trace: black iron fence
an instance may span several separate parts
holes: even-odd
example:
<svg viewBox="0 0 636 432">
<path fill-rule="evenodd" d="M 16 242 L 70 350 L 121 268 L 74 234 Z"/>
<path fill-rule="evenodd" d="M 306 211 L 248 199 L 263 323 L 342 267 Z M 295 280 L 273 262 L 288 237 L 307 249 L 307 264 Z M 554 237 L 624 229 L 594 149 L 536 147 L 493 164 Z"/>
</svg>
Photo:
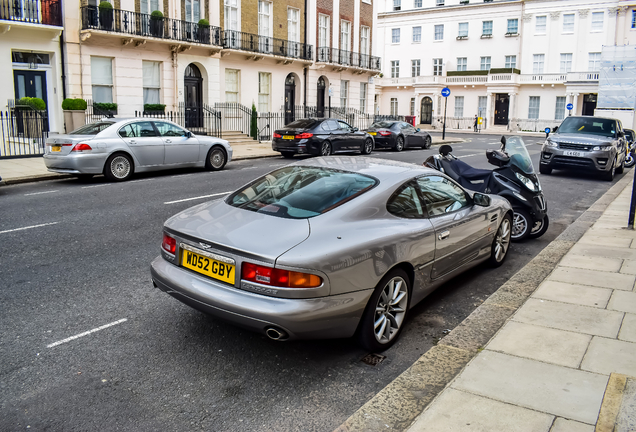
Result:
<svg viewBox="0 0 636 432">
<path fill-rule="evenodd" d="M 29 156 L 38 156 L 44 154 L 45 142 L 48 135 L 48 119 L 46 111 L 38 111 L 17 108 L 7 111 L 0 111 L 0 128 L 2 136 L 2 142 L 0 146 L 0 158 L 20 157 Z"/>
<path fill-rule="evenodd" d="M 112 118 L 118 112 L 112 111 L 102 110 L 95 106 L 92 100 L 87 100 L 87 108 L 85 112 L 85 123 L 90 123 L 98 121 L 104 118 Z"/>
<path fill-rule="evenodd" d="M 37 24 L 42 24 L 56 26 L 62 26 L 62 5 L 61 0 L 3 0 L 0 4 L 0 20 L 5 20 L 17 22 L 23 22 Z"/>
<path fill-rule="evenodd" d="M 223 130 L 228 131 L 240 132 L 246 134 L 250 134 L 252 109 L 239 103 L 224 102 L 226 103 L 216 103 L 213 109 L 220 113 L 222 120 L 222 126 Z"/>
<path fill-rule="evenodd" d="M 222 117 L 221 112 L 205 104 L 200 107 L 187 107 L 184 103 L 180 103 L 177 111 L 157 112 L 135 111 L 135 117 L 144 117 L 161 120 L 167 120 L 177 124 L 199 135 L 208 135 L 222 138 Z"/>
<path fill-rule="evenodd" d="M 226 48 L 265 54 L 278 55 L 278 56 L 302 59 L 307 60 L 311 60 L 313 56 L 312 49 L 312 45 L 269 37 L 232 30 L 224 30 L 223 47 Z"/>
<path fill-rule="evenodd" d="M 101 9 L 96 6 L 82 6 L 82 29 L 91 29 L 108 31 L 136 36 L 156 38 L 221 46 L 221 31 L 220 27 L 200 25 L 196 23 L 168 18 L 155 18 L 150 15 L 119 9 Z"/>
<path fill-rule="evenodd" d="M 317 62 L 334 63 L 346 66 L 362 68 L 362 69 L 375 70 L 379 71 L 381 68 L 381 61 L 379 57 L 327 47 L 319 47 L 317 50 Z"/>
</svg>

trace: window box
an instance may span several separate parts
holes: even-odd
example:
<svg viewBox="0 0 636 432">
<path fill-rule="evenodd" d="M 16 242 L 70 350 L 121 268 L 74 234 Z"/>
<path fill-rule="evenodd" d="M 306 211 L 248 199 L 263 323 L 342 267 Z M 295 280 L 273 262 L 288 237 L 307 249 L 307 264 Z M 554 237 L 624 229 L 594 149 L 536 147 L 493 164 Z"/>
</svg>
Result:
<svg viewBox="0 0 636 432">
<path fill-rule="evenodd" d="M 481 37 L 481 39 L 486 39 L 491 38 L 494 36 L 491 34 L 482 34 Z"/>
<path fill-rule="evenodd" d="M 517 32 L 507 32 L 505 35 L 505 37 L 514 37 L 519 35 L 519 33 Z"/>
<path fill-rule="evenodd" d="M 485 70 L 469 70 L 465 71 L 447 71 L 447 76 L 465 76 L 484 75 L 488 75 L 489 71 Z"/>
<path fill-rule="evenodd" d="M 520 74 L 520 70 L 515 68 L 492 68 L 491 70 L 490 68 L 490 73 L 493 74 L 509 73 Z"/>
<path fill-rule="evenodd" d="M 465 4 L 469 4 L 469 0 L 460 0 L 460 4 L 467 5 Z"/>
<path fill-rule="evenodd" d="M 468 36 L 457 36 L 456 39 L 459 40 L 464 40 L 468 39 Z"/>
</svg>

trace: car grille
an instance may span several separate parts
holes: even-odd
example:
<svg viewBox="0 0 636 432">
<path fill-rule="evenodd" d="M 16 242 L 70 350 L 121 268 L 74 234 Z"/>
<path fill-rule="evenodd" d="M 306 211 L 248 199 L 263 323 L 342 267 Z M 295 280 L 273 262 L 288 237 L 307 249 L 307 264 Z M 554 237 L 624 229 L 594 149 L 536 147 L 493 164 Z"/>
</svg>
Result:
<svg viewBox="0 0 636 432">
<path fill-rule="evenodd" d="M 559 143 L 558 145 L 560 149 L 573 150 L 589 151 L 594 147 L 591 145 L 577 144 L 565 143 Z"/>
<path fill-rule="evenodd" d="M 546 208 L 545 200 L 542 194 L 537 196 L 535 196 L 534 199 L 537 205 L 541 210 L 545 210 Z"/>
<path fill-rule="evenodd" d="M 565 156 L 554 156 L 553 163 L 564 166 L 574 167 L 595 168 L 594 162 L 590 159 L 573 157 Z"/>
</svg>

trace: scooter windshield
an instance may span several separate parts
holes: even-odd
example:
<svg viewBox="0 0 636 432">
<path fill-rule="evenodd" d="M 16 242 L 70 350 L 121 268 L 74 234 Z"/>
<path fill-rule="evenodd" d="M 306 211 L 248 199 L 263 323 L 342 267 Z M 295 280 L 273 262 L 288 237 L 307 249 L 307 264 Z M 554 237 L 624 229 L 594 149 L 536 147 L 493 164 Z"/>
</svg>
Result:
<svg viewBox="0 0 636 432">
<path fill-rule="evenodd" d="M 534 168 L 529 154 L 522 138 L 518 136 L 512 136 L 507 139 L 503 149 L 510 157 L 510 165 L 514 165 L 526 174 L 534 174 Z"/>
</svg>

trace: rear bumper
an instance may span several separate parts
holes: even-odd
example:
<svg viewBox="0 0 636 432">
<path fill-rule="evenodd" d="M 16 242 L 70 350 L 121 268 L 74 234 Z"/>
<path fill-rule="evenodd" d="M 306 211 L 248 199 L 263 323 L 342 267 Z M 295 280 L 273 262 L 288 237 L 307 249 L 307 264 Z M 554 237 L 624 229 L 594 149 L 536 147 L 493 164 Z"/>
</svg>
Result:
<svg viewBox="0 0 636 432">
<path fill-rule="evenodd" d="M 85 154 L 69 155 L 61 156 L 49 154 L 45 154 L 43 158 L 45 165 L 49 171 L 61 173 L 82 174 L 99 174 L 103 172 L 104 167 L 108 154 L 90 154 Z"/>
<path fill-rule="evenodd" d="M 298 140 L 285 140 L 276 138 L 272 140 L 272 151 L 291 153 L 296 154 L 312 154 L 316 155 L 320 153 L 319 149 L 313 141 L 308 139 Z"/>
<path fill-rule="evenodd" d="M 250 292 L 200 276 L 181 267 L 175 266 L 159 256 L 151 264 L 151 276 L 156 287 L 191 307 L 242 327 L 262 333 L 269 327 L 275 327 L 283 330 L 289 335 L 289 339 L 309 339 L 344 338 L 353 336 L 373 289 L 354 292 L 346 294 L 309 299 L 289 299 L 266 296 Z"/>
</svg>

